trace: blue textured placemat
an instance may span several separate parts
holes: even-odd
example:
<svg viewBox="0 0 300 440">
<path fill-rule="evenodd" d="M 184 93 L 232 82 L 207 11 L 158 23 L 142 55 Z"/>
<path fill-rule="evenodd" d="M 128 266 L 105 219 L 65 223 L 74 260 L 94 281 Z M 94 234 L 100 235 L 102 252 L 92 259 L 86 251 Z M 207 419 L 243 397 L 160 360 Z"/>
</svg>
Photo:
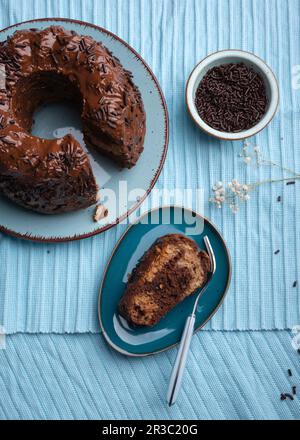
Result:
<svg viewBox="0 0 300 440">
<path fill-rule="evenodd" d="M 257 136 L 256 141 L 268 155 L 294 169 L 300 169 L 300 148 L 299 127 L 300 90 L 292 90 L 292 67 L 300 63 L 300 5 L 298 0 L 242 0 L 137 1 L 133 0 L 73 1 L 68 0 L 38 1 L 0 0 L 0 27 L 31 18 L 56 16 L 80 19 L 98 24 L 116 33 L 127 41 L 145 58 L 158 78 L 166 97 L 170 115 L 170 148 L 165 166 L 157 186 L 161 188 L 204 188 L 206 201 L 209 196 L 209 189 L 216 180 L 228 181 L 235 177 L 242 181 L 281 176 L 277 169 L 263 168 L 257 171 L 245 167 L 237 157 L 241 143 L 221 142 L 205 137 L 190 121 L 184 105 L 184 87 L 187 76 L 196 63 L 208 53 L 224 48 L 240 48 L 253 51 L 267 61 L 278 76 L 281 93 L 280 111 L 268 129 Z M 289 186 L 279 184 L 262 187 L 235 218 L 228 210 L 219 211 L 205 204 L 205 212 L 221 229 L 232 253 L 234 270 L 232 284 L 226 301 L 207 328 L 220 329 L 284 329 L 300 322 L 299 287 L 293 288 L 293 282 L 300 279 L 297 258 L 300 252 L 300 204 L 297 196 L 298 184 Z M 99 285 L 104 266 L 116 240 L 124 227 L 120 226 L 100 236 L 80 242 L 60 245 L 47 245 L 28 243 L 2 236 L 0 242 L 0 321 L 10 333 L 19 331 L 36 332 L 75 332 L 98 331 L 96 304 Z M 282 198 L 282 204 L 276 201 L 279 194 Z M 278 248 L 280 253 L 273 255 Z"/>
<path fill-rule="evenodd" d="M 168 382 L 175 355 L 174 349 L 156 356 L 140 359 L 130 359 L 120 355 L 107 347 L 100 335 L 14 335 L 7 337 L 6 350 L 0 350 L 0 419 L 278 419 L 300 419 L 299 395 L 293 400 L 280 401 L 281 392 L 290 392 L 293 384 L 300 393 L 299 355 L 292 349 L 290 333 L 286 331 L 268 332 L 201 332 L 194 337 L 181 392 L 177 404 L 169 409 L 165 401 Z M 293 377 L 288 376 L 287 368 L 292 370 Z"/>
</svg>

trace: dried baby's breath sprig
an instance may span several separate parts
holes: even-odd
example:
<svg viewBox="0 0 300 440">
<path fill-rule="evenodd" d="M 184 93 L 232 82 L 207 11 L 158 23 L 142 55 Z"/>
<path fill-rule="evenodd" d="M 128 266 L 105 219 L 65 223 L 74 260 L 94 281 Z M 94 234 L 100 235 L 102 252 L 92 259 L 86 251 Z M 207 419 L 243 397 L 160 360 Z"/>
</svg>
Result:
<svg viewBox="0 0 300 440">
<path fill-rule="evenodd" d="M 272 166 L 277 167 L 283 171 L 293 175 L 299 177 L 299 173 L 289 168 L 285 167 L 278 163 L 264 156 L 259 146 L 251 144 L 248 140 L 243 143 L 243 147 L 239 155 L 247 165 L 252 164 L 258 167 L 262 165 Z M 280 181 L 282 180 L 277 180 Z"/>
<path fill-rule="evenodd" d="M 279 167 L 283 171 L 293 175 L 293 177 L 287 177 L 279 179 L 269 179 L 249 184 L 240 183 L 237 179 L 233 179 L 226 186 L 220 181 L 215 184 L 212 189 L 214 195 L 208 200 L 218 208 L 221 208 L 226 202 L 233 213 L 237 213 L 239 208 L 239 203 L 247 201 L 250 199 L 249 193 L 259 186 L 264 184 L 282 182 L 286 181 L 289 183 L 293 178 L 293 182 L 300 179 L 300 174 L 273 161 L 264 157 L 260 148 L 256 145 L 254 146 L 249 143 L 249 141 L 245 141 L 241 152 L 239 155 L 247 165 L 252 164 L 259 166 L 262 165 L 266 165 Z"/>
<path fill-rule="evenodd" d="M 222 182 L 218 182 L 212 187 L 213 193 L 213 197 L 210 198 L 210 202 L 214 203 L 220 209 L 224 203 L 228 203 L 230 208 L 233 213 L 237 213 L 239 207 L 238 205 L 239 201 L 247 201 L 250 197 L 249 193 L 251 189 L 251 186 L 238 182 L 237 179 L 234 179 L 226 185 L 228 186 L 225 188 Z"/>
</svg>

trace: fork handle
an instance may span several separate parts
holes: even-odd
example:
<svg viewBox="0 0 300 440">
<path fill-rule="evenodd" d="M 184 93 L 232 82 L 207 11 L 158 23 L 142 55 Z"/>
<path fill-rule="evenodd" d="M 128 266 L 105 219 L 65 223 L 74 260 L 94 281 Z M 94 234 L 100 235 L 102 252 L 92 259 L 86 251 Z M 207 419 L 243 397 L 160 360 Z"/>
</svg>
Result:
<svg viewBox="0 0 300 440">
<path fill-rule="evenodd" d="M 192 314 L 187 318 L 181 340 L 175 363 L 172 372 L 170 379 L 168 391 L 167 396 L 167 401 L 169 406 L 173 405 L 176 401 L 181 385 L 184 370 L 193 334 L 195 321 L 195 314 Z"/>
</svg>

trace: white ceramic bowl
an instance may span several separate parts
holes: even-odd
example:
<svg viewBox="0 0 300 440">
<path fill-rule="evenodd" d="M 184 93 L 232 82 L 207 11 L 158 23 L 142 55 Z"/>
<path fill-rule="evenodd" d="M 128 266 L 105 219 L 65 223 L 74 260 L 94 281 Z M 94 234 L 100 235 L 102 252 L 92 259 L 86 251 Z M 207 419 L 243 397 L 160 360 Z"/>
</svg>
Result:
<svg viewBox="0 0 300 440">
<path fill-rule="evenodd" d="M 208 134 L 224 140 L 238 140 L 247 138 L 254 135 L 266 127 L 275 115 L 279 101 L 279 90 L 277 80 L 274 74 L 270 68 L 262 59 L 251 53 L 239 50 L 223 50 L 209 55 L 196 65 L 187 82 L 186 89 L 186 102 L 190 115 L 198 126 Z M 237 63 L 242 62 L 249 67 L 252 67 L 255 71 L 261 75 L 265 83 L 268 103 L 266 112 L 260 121 L 250 129 L 234 133 L 226 132 L 217 130 L 209 126 L 199 115 L 195 105 L 195 95 L 200 82 L 209 69 L 222 64 L 233 63 Z"/>
</svg>

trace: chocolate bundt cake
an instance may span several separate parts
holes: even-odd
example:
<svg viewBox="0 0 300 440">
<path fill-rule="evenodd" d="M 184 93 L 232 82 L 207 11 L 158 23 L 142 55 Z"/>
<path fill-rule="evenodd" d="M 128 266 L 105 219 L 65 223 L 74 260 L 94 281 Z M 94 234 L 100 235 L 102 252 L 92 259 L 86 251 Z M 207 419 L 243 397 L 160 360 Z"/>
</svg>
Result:
<svg viewBox="0 0 300 440">
<path fill-rule="evenodd" d="M 113 159 L 119 166 L 129 168 L 135 165 L 142 151 L 145 133 L 145 114 L 140 93 L 132 81 L 132 76 L 104 46 L 89 36 L 82 36 L 58 26 L 52 26 L 43 30 L 30 29 L 16 32 L 4 42 L 0 43 L 0 192 L 22 206 L 41 213 L 52 214 L 80 209 L 94 204 L 97 200 L 98 188 L 87 156 L 78 142 L 69 134 L 60 139 L 41 139 L 30 134 L 33 112 L 41 104 L 61 100 L 70 100 L 80 107 L 84 134 L 85 143 Z"/>
<path fill-rule="evenodd" d="M 206 252 L 200 250 L 195 242 L 186 236 L 179 234 L 169 234 L 158 239 L 145 254 L 130 276 L 125 292 L 119 304 L 119 311 L 122 316 L 134 325 L 143 326 L 154 326 L 168 312 L 180 302 L 193 293 L 206 282 L 208 273 L 210 269 L 210 259 Z"/>
</svg>

